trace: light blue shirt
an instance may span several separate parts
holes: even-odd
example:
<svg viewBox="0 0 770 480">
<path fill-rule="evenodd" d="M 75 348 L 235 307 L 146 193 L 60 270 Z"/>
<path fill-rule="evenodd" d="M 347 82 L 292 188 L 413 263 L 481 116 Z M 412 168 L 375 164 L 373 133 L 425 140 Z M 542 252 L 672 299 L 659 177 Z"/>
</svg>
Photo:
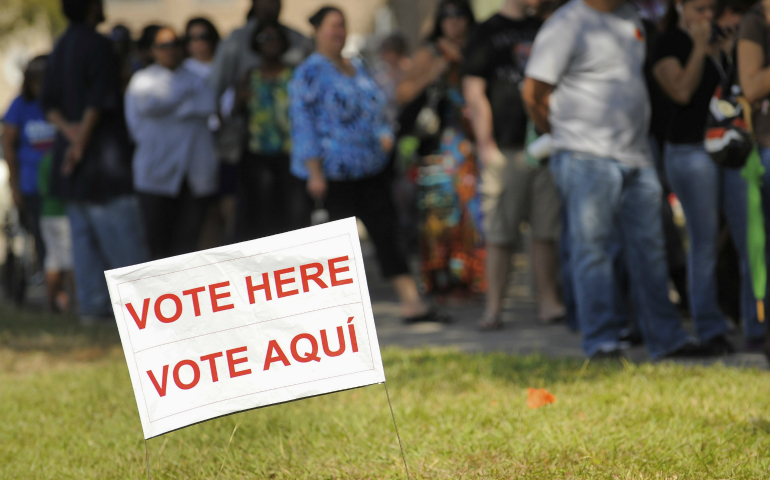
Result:
<svg viewBox="0 0 770 480">
<path fill-rule="evenodd" d="M 134 186 L 138 192 L 174 197 L 178 195 L 185 180 L 194 196 L 207 196 L 215 193 L 218 186 L 218 165 L 212 134 L 207 125 L 209 116 L 216 112 L 216 99 L 213 91 L 204 80 L 183 66 L 173 71 L 155 64 L 136 73 L 130 81 L 125 98 L 125 109 L 128 128 L 136 144 L 133 162 Z"/>
</svg>

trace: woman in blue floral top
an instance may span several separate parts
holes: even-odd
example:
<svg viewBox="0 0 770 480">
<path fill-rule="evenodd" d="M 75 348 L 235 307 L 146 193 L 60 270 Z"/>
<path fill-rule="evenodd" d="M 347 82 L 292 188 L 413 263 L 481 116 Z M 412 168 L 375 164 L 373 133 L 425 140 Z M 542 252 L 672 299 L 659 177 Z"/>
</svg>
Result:
<svg viewBox="0 0 770 480">
<path fill-rule="evenodd" d="M 307 179 L 307 190 L 316 201 L 322 201 L 332 220 L 355 216 L 364 223 L 374 243 L 383 275 L 390 278 L 400 298 L 405 321 L 435 320 L 438 314 L 421 300 L 397 237 L 397 220 L 392 198 L 390 178 L 385 171 L 393 145 L 393 135 L 385 114 L 386 98 L 360 60 L 346 60 L 341 54 L 347 35 L 344 15 L 338 8 L 324 6 L 309 20 L 315 29 L 317 51 L 296 69 L 290 85 L 290 115 L 292 127 L 292 172 L 300 178 Z"/>
</svg>

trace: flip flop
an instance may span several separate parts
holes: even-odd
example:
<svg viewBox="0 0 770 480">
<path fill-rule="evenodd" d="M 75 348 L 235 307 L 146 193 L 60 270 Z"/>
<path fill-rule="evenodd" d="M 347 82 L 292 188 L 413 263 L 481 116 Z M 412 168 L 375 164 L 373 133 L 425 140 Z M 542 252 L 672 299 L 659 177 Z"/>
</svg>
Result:
<svg viewBox="0 0 770 480">
<path fill-rule="evenodd" d="M 503 323 L 499 316 L 491 318 L 487 318 L 483 320 L 477 324 L 477 329 L 480 331 L 492 331 L 501 330 L 503 327 Z"/>
</svg>

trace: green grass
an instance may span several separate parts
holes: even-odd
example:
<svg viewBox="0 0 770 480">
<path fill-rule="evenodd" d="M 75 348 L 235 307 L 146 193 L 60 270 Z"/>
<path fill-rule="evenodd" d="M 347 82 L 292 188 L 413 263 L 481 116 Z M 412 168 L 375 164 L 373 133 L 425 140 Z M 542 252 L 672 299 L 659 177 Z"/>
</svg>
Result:
<svg viewBox="0 0 770 480">
<path fill-rule="evenodd" d="M 539 479 L 565 478 L 612 479 L 770 479 L 770 396 L 767 373 L 758 370 L 654 364 L 584 363 L 536 356 L 520 357 L 498 354 L 465 354 L 453 351 L 386 349 L 383 353 L 389 389 L 413 479 L 510 478 Z M 136 406 L 124 360 L 109 331 L 81 331 L 70 321 L 23 314 L 0 307 L 0 351 L 13 360 L 0 365 L 0 479 L 146 479 L 144 444 Z M 153 479 L 235 479 L 270 478 L 355 479 L 406 478 L 383 387 L 378 385 L 239 414 L 201 424 L 151 440 L 149 444 Z M 544 387 L 557 396 L 557 403 L 535 410 L 526 408 L 526 387 Z M 46 344 L 32 349 L 41 329 L 58 333 Z M 25 321 L 8 321 L 9 315 Z M 97 352 L 78 356 L 79 351 Z"/>
</svg>

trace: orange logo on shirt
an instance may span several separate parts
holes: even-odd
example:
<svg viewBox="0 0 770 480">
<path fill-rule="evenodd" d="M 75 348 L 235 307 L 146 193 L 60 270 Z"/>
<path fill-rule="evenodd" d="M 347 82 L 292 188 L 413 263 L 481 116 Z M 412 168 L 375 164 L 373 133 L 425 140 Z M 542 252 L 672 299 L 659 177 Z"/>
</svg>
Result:
<svg viewBox="0 0 770 480">
<path fill-rule="evenodd" d="M 635 35 L 637 40 L 642 41 L 644 41 L 644 35 L 642 31 L 638 28 L 636 28 L 635 31 Z"/>
</svg>

